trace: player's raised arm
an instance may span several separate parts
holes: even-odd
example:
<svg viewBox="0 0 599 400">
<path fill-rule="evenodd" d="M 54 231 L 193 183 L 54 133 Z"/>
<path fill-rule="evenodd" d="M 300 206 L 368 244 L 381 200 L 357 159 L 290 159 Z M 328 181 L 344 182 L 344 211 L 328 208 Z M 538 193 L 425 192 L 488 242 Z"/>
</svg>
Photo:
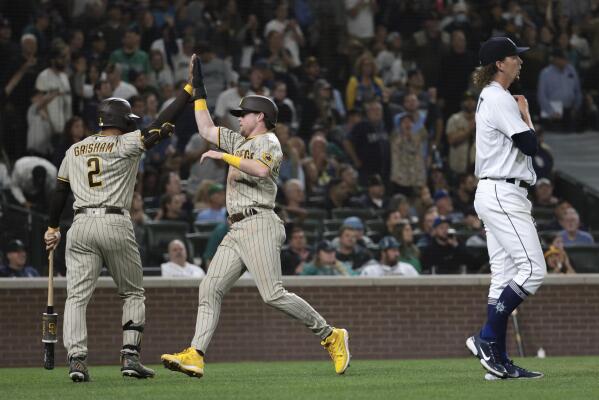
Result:
<svg viewBox="0 0 599 400">
<path fill-rule="evenodd" d="M 174 131 L 174 126 L 173 124 L 183 111 L 186 105 L 190 99 L 192 94 L 192 86 L 188 83 L 178 94 L 174 101 L 169 104 L 148 127 L 142 130 L 142 136 L 145 149 L 149 149 L 162 140 L 173 135 Z M 191 70 L 188 78 L 191 82 Z"/>
<path fill-rule="evenodd" d="M 218 145 L 218 127 L 216 127 L 209 113 L 206 102 L 207 94 L 204 84 L 201 63 L 198 57 L 194 54 L 191 59 L 190 64 L 192 79 L 194 102 L 194 112 L 199 134 L 210 143 Z"/>
</svg>

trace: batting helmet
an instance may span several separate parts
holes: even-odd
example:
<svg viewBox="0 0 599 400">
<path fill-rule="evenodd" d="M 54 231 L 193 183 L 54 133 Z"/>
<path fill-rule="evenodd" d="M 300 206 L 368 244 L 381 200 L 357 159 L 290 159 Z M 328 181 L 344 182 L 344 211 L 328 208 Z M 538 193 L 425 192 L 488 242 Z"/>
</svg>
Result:
<svg viewBox="0 0 599 400">
<path fill-rule="evenodd" d="M 98 109 L 98 124 L 101 129 L 112 127 L 116 128 L 124 132 L 129 132 L 137 130 L 136 119 L 140 119 L 140 117 L 132 113 L 131 106 L 127 100 L 120 98 L 113 97 L 103 100 Z"/>
<path fill-rule="evenodd" d="M 278 116 L 278 108 L 272 100 L 264 96 L 258 95 L 250 95 L 244 97 L 241 101 L 238 109 L 229 111 L 233 116 L 240 117 L 250 112 L 255 113 L 263 113 L 265 117 L 266 125 L 270 130 L 276 125 Z"/>
</svg>

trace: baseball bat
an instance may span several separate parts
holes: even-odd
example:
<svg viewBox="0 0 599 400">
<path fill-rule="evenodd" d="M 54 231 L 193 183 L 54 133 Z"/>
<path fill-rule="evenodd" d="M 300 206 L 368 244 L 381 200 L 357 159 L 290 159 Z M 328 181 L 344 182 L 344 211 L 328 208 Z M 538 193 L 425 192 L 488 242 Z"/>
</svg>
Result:
<svg viewBox="0 0 599 400">
<path fill-rule="evenodd" d="M 54 347 L 57 342 L 57 328 L 58 316 L 54 311 L 53 307 L 54 297 L 54 288 L 53 284 L 54 250 L 50 250 L 48 257 L 48 288 L 47 309 L 42 318 L 42 341 L 44 344 L 44 368 L 49 370 L 53 369 L 55 364 L 54 355 Z"/>
<path fill-rule="evenodd" d="M 520 357 L 524 357 L 525 356 L 521 332 L 519 326 L 517 315 L 518 314 L 516 308 L 511 314 L 515 332 L 516 340 L 518 351 Z"/>
</svg>

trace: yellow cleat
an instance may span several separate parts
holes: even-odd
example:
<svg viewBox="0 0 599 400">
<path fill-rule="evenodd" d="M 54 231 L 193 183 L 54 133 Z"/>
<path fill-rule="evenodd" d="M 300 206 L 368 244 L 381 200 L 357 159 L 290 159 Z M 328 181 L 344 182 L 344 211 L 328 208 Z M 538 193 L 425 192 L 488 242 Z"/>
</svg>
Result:
<svg viewBox="0 0 599 400">
<path fill-rule="evenodd" d="M 204 374 L 204 359 L 193 347 L 189 347 L 182 352 L 173 354 L 162 354 L 161 359 L 165 367 L 171 370 L 184 373 L 191 377 L 201 378 Z"/>
<path fill-rule="evenodd" d="M 321 345 L 325 347 L 334 363 L 336 374 L 343 374 L 349 366 L 350 359 L 351 357 L 348 344 L 349 337 L 348 330 L 333 328 L 333 332 L 326 339 L 321 342 Z"/>
</svg>

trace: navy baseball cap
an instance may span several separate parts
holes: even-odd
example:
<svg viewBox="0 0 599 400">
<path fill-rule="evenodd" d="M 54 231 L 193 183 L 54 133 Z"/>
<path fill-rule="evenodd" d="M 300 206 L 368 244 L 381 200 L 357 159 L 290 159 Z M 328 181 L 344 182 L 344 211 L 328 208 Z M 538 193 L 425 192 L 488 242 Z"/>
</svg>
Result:
<svg viewBox="0 0 599 400">
<path fill-rule="evenodd" d="M 443 216 L 439 216 L 437 217 L 436 217 L 433 223 L 433 228 L 435 228 L 440 225 L 444 223 L 450 224 L 449 223 L 449 221 Z"/>
<path fill-rule="evenodd" d="M 449 197 L 449 193 L 445 190 L 443 189 L 439 189 L 434 193 L 433 198 L 433 200 L 436 201 L 443 198 L 448 197 Z"/>
<path fill-rule="evenodd" d="M 510 39 L 506 37 L 493 37 L 482 44 L 479 53 L 480 64 L 484 66 L 504 59 L 505 57 L 517 55 L 530 49 L 527 47 L 519 47 Z"/>
<path fill-rule="evenodd" d="M 379 245 L 379 249 L 381 250 L 385 250 L 393 248 L 399 248 L 400 244 L 395 237 L 391 236 L 385 236 L 380 240 Z"/>
<path fill-rule="evenodd" d="M 344 220 L 342 225 L 349 227 L 356 230 L 363 230 L 364 228 L 363 222 L 362 222 L 360 218 L 355 216 L 350 216 L 352 217 L 348 217 Z"/>
</svg>

